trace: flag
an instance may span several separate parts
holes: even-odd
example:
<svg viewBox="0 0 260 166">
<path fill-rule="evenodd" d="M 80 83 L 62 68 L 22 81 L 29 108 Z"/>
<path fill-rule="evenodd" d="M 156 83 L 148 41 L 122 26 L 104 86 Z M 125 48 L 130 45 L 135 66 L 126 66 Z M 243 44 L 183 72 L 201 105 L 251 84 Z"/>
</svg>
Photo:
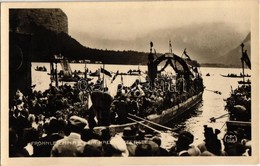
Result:
<svg viewBox="0 0 260 166">
<path fill-rule="evenodd" d="M 119 73 L 119 69 L 114 76 L 111 81 L 112 84 L 113 82 L 116 78 Z"/>
<path fill-rule="evenodd" d="M 249 69 L 251 69 L 251 63 L 249 58 L 247 54 L 247 50 L 245 50 L 245 53 L 244 51 L 241 59 L 242 60 L 245 62 Z"/>
<path fill-rule="evenodd" d="M 108 77 L 112 77 L 111 73 L 103 68 L 101 68 L 101 73 L 105 73 L 103 74 L 110 76 Z"/>
<path fill-rule="evenodd" d="M 191 60 L 190 56 L 187 54 L 186 49 L 185 47 L 183 54 L 189 59 L 187 60 Z"/>
</svg>

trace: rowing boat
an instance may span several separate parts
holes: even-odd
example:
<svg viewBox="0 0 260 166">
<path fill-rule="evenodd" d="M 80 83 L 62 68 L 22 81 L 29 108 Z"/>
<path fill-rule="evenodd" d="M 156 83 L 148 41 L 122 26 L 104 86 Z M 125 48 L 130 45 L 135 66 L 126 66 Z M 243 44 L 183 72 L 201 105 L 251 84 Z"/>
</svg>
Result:
<svg viewBox="0 0 260 166">
<path fill-rule="evenodd" d="M 231 74 L 225 75 L 219 74 L 223 77 L 236 78 L 243 78 L 243 75 L 241 75 Z M 249 75 L 244 75 L 244 77 L 252 77 Z"/>
</svg>

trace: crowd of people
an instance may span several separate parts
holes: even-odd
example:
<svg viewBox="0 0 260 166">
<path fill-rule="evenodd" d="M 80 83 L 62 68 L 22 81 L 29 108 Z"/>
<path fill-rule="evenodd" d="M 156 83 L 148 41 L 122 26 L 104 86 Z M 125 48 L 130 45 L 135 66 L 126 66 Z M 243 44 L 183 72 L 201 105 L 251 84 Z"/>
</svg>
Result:
<svg viewBox="0 0 260 166">
<path fill-rule="evenodd" d="M 236 88 L 238 89 L 232 90 L 231 95 L 227 100 L 226 108 L 230 113 L 230 119 L 232 120 L 247 121 L 251 121 L 251 85 L 243 85 Z"/>
<path fill-rule="evenodd" d="M 212 127 L 204 126 L 204 142 L 198 145 L 193 145 L 194 138 L 193 134 L 187 131 L 182 131 L 178 134 L 178 138 L 171 148 L 167 149 L 161 147 L 162 141 L 159 134 L 147 135 L 146 132 L 135 125 L 124 128 L 123 134 L 113 134 L 108 128 L 104 128 L 100 134 L 89 128 L 88 121 L 84 118 L 74 115 L 68 117 L 67 121 L 56 116 L 48 118 L 41 117 L 36 123 L 32 114 L 28 116 L 19 116 L 19 129 L 14 126 L 10 126 L 9 133 L 9 153 L 10 157 L 115 157 L 113 156 L 124 157 L 153 156 L 236 156 L 251 155 L 251 147 L 250 142 L 244 139 L 239 143 L 225 145 L 225 148 L 222 147 L 222 140 L 217 137 L 220 131 L 216 128 L 215 133 Z M 22 124 L 27 124 L 26 126 Z"/>
<path fill-rule="evenodd" d="M 163 110 L 165 110 L 174 106 L 182 103 L 192 96 L 196 95 L 204 89 L 203 84 L 199 79 L 194 80 L 194 86 L 189 86 L 188 88 L 186 81 L 182 78 L 176 79 L 175 76 L 163 75 L 159 75 L 155 82 L 152 88 L 149 81 L 143 83 L 138 80 L 135 81 L 133 85 L 129 87 L 125 87 L 120 83 L 117 88 L 117 93 L 114 98 L 111 109 L 112 123 L 122 124 L 126 122 L 128 113 L 134 114 L 142 117 L 146 117 L 152 114 L 161 114 Z"/>
</svg>

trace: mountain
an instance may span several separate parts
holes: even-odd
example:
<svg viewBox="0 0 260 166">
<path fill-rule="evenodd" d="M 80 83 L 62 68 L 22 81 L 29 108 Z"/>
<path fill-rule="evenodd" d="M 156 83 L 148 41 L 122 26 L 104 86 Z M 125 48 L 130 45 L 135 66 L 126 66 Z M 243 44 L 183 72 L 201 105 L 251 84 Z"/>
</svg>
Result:
<svg viewBox="0 0 260 166">
<path fill-rule="evenodd" d="M 247 51 L 249 58 L 251 54 L 251 33 L 248 33 L 248 34 L 242 42 L 240 43 L 238 42 L 237 41 L 237 46 L 232 49 L 225 54 L 221 56 L 216 59 L 218 62 L 223 63 L 227 65 L 233 65 L 231 66 L 241 67 L 241 62 L 240 58 L 242 57 L 241 46 L 240 47 L 241 43 L 243 43 L 244 43 L 244 50 L 248 50 Z"/>
<path fill-rule="evenodd" d="M 197 23 L 189 24 L 177 27 L 163 28 L 147 32 L 128 39 L 104 38 L 98 38 L 88 33 L 84 33 L 84 39 L 78 38 L 81 34 L 75 34 L 75 37 L 79 39 L 82 43 L 86 43 L 86 45 L 97 48 L 98 46 L 102 46 L 102 49 L 108 48 L 114 50 L 122 49 L 142 51 L 145 50 L 149 51 L 149 45 L 150 41 L 152 41 L 157 52 L 164 53 L 169 51 L 169 40 L 171 40 L 173 51 L 176 55 L 181 55 L 184 49 L 187 48 L 187 52 L 192 58 L 197 60 L 201 63 L 216 63 L 215 58 L 223 55 L 223 53 L 227 53 L 231 48 L 235 48 L 237 45 L 237 41 L 242 41 L 247 33 L 242 32 L 236 27 L 232 25 L 226 23 L 220 22 L 209 22 L 207 23 Z"/>
<path fill-rule="evenodd" d="M 175 29 L 161 31 L 165 33 L 164 35 L 157 32 L 157 36 L 155 37 L 158 42 L 163 42 L 165 36 L 168 36 L 172 44 L 174 49 L 178 52 L 182 53 L 183 49 L 187 47 L 187 51 L 192 58 L 197 60 L 201 63 L 216 63 L 213 57 L 221 56 L 223 52 L 227 52 L 231 48 L 235 47 L 237 45 L 237 41 L 241 41 L 245 36 L 239 32 L 235 30 L 235 28 L 230 25 L 223 23 L 213 23 L 197 24 L 189 25 Z"/>
<path fill-rule="evenodd" d="M 121 51 L 105 50 L 89 48 L 82 45 L 75 39 L 70 36 L 64 32 L 57 33 L 51 30 L 49 30 L 42 26 L 37 26 L 37 31 L 35 31 L 31 38 L 30 54 L 33 62 L 49 62 L 53 56 L 53 55 L 58 54 L 62 55 L 70 60 L 83 60 L 87 59 L 92 61 L 93 63 L 96 61 L 101 61 L 107 64 L 147 64 L 147 59 L 148 53 L 133 51 L 127 50 L 129 51 Z"/>
<path fill-rule="evenodd" d="M 160 52 L 165 54 L 169 49 L 169 38 L 172 42 L 173 52 L 180 56 L 185 48 L 187 48 L 187 52 L 192 59 L 196 60 L 200 63 L 205 63 L 214 64 L 218 63 L 227 64 L 226 62 L 238 66 L 240 63 L 240 59 L 235 55 L 240 55 L 236 49 L 240 45 L 238 41 L 245 41 L 245 50 L 250 44 L 250 35 L 244 40 L 244 34 L 235 30 L 235 28 L 229 25 L 222 23 L 209 23 L 205 24 L 199 24 L 189 25 L 177 28 L 163 29 L 145 34 L 133 39 L 129 39 L 129 41 L 123 40 L 116 40 L 110 39 L 102 40 L 106 48 L 100 48 L 98 49 L 85 46 L 80 43 L 74 38 L 63 32 L 57 34 L 45 28 L 38 27 L 38 32 L 35 32 L 32 41 L 32 61 L 49 61 L 52 55 L 60 53 L 71 60 L 77 60 L 88 59 L 92 61 L 101 61 L 108 64 L 146 64 L 148 52 L 134 51 L 131 50 L 144 50 L 140 48 L 146 47 L 149 52 L 149 45 L 150 41 L 153 41 L 155 50 L 165 50 Z M 124 48 L 133 48 L 131 49 L 118 51 L 117 46 L 121 46 Z M 90 36 L 86 35 L 86 39 L 91 41 L 98 40 Z M 236 51 L 230 51 L 230 48 L 235 48 Z M 107 45 L 111 50 L 106 49 Z"/>
</svg>

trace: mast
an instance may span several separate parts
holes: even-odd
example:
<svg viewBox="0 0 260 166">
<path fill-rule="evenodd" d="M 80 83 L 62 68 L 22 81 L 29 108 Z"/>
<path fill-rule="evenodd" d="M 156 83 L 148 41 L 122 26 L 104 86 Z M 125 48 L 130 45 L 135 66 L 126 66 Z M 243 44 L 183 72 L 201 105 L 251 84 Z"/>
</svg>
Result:
<svg viewBox="0 0 260 166">
<path fill-rule="evenodd" d="M 50 64 L 50 76 L 51 86 L 54 78 L 54 72 L 53 61 L 51 57 Z"/>
<path fill-rule="evenodd" d="M 245 76 L 244 71 L 244 62 L 243 57 L 244 49 L 244 45 L 242 42 L 241 46 L 242 52 L 241 64 L 242 62 L 242 74 L 243 82 L 245 82 L 245 81 L 244 74 Z"/>
<path fill-rule="evenodd" d="M 58 77 L 57 73 L 58 75 L 57 70 L 57 61 L 55 61 L 55 74 L 54 72 L 55 76 L 55 86 L 58 87 Z"/>
<path fill-rule="evenodd" d="M 104 75 L 104 71 L 103 73 L 103 90 L 105 87 L 105 82 Z M 105 64 L 103 62 L 103 70 L 105 70 Z"/>
<path fill-rule="evenodd" d="M 172 49 L 171 40 L 169 40 L 169 52 L 172 53 Z"/>
<path fill-rule="evenodd" d="M 87 81 L 87 72 L 86 68 L 87 70 L 86 59 L 85 61 L 85 65 L 84 69 L 85 67 L 84 77 Z"/>
</svg>

